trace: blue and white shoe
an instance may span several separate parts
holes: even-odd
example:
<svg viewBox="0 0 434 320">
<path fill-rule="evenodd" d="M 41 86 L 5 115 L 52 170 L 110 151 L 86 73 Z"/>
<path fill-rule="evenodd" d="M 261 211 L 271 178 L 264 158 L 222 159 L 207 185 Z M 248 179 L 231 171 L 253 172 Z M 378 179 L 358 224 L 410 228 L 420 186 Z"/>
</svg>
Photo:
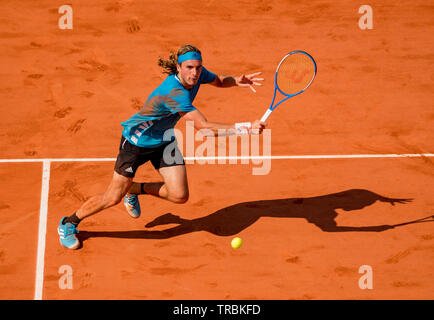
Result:
<svg viewBox="0 0 434 320">
<path fill-rule="evenodd" d="M 139 218 L 141 214 L 141 210 L 140 205 L 138 198 L 138 195 L 134 194 L 127 194 L 124 199 L 124 204 L 127 211 L 132 218 Z"/>
<path fill-rule="evenodd" d="M 76 236 L 79 232 L 74 224 L 70 223 L 63 223 L 64 219 L 68 218 L 67 217 L 63 217 L 60 222 L 57 230 L 60 237 L 60 241 L 61 245 L 69 249 L 75 250 L 75 249 L 79 248 L 80 244 L 80 242 Z"/>
</svg>

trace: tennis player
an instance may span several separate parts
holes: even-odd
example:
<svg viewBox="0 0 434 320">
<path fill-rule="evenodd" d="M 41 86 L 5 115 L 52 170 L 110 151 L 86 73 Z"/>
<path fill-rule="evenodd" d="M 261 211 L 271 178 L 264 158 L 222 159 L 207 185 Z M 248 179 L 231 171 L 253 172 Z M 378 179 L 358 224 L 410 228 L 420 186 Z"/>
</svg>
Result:
<svg viewBox="0 0 434 320">
<path fill-rule="evenodd" d="M 249 88 L 255 92 L 254 86 L 260 86 L 263 79 L 257 77 L 261 72 L 235 77 L 221 74 L 217 75 L 207 70 L 202 64 L 202 58 L 200 50 L 191 45 L 183 45 L 175 55 L 172 51 L 168 60 L 159 59 L 158 64 L 168 76 L 149 96 L 141 110 L 126 121 L 120 124 L 124 127 L 112 180 L 105 193 L 99 194 L 90 198 L 71 216 L 63 217 L 58 226 L 60 242 L 65 248 L 76 249 L 80 246 L 77 227 L 81 220 L 120 203 L 122 199 L 129 215 L 134 218 L 138 218 L 141 213 L 138 195 L 146 194 L 158 197 L 176 203 L 184 203 L 189 199 L 189 194 L 185 164 L 180 151 L 176 146 L 176 140 L 173 135 L 171 141 L 166 141 L 164 133 L 173 128 L 181 117 L 188 121 L 193 121 L 196 129 L 208 129 L 215 135 L 222 133 L 226 135 L 239 134 L 260 134 L 265 127 L 265 123 L 258 120 L 253 122 L 230 124 L 211 122 L 192 104 L 201 84 L 209 84 L 219 87 L 228 87 L 237 86 Z M 133 182 L 137 169 L 149 160 L 162 177 L 162 181 L 154 183 L 143 183 Z M 168 149 L 171 157 L 167 157 Z"/>
</svg>

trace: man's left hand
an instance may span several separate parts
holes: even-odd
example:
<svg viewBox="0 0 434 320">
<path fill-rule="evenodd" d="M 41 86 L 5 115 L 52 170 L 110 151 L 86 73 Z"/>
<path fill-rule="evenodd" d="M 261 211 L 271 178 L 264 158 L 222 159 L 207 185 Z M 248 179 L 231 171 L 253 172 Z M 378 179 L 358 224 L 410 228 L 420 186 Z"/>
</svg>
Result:
<svg viewBox="0 0 434 320">
<path fill-rule="evenodd" d="M 258 72 L 256 73 L 246 75 L 242 75 L 236 78 L 235 77 L 236 83 L 237 85 L 243 87 L 248 87 L 254 92 L 256 92 L 254 86 L 261 86 L 262 84 L 256 81 L 262 81 L 265 79 L 255 77 L 261 74 L 261 72 Z"/>
</svg>

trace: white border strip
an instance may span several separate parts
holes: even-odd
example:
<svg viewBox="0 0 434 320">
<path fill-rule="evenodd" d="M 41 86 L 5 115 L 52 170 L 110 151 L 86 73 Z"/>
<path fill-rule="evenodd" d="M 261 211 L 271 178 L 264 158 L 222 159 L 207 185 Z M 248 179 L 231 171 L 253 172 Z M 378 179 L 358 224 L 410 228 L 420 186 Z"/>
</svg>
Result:
<svg viewBox="0 0 434 320">
<path fill-rule="evenodd" d="M 36 268 L 35 287 L 34 300 L 42 300 L 44 273 L 45 248 L 46 240 L 47 219 L 48 205 L 49 186 L 50 176 L 50 161 L 44 159 L 43 164 L 42 184 L 41 197 L 40 208 L 39 223 L 38 240 L 37 257 Z"/>
</svg>

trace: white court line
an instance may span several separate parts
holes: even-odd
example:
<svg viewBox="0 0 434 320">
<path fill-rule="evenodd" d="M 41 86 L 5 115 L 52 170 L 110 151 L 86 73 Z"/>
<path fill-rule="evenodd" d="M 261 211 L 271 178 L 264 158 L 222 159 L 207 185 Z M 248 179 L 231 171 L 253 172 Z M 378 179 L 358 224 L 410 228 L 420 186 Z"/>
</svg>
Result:
<svg viewBox="0 0 434 320">
<path fill-rule="evenodd" d="M 91 162 L 110 161 L 114 161 L 117 159 L 115 158 L 51 158 L 47 158 L 45 159 L 0 159 L 0 163 L 26 163 L 45 162 L 45 161 L 52 162 Z"/>
<path fill-rule="evenodd" d="M 305 155 L 283 156 L 233 156 L 211 157 L 185 157 L 184 160 L 264 160 L 295 159 L 340 159 L 363 158 L 396 158 L 419 157 L 434 157 L 434 154 L 428 153 L 423 154 L 370 154 L 336 155 Z"/>
<path fill-rule="evenodd" d="M 37 256 L 36 268 L 35 287 L 34 300 L 42 300 L 43 285 L 44 271 L 45 249 L 46 239 L 47 219 L 48 205 L 49 185 L 50 175 L 50 161 L 45 160 L 43 163 L 42 186 L 41 195 L 40 209 L 39 222 L 38 241 Z"/>
<path fill-rule="evenodd" d="M 184 159 L 188 161 L 199 160 L 264 160 L 304 159 L 333 159 L 376 158 L 411 158 L 434 157 L 434 153 L 424 153 L 420 154 L 366 154 L 320 155 L 297 155 L 267 156 L 228 156 L 206 157 L 184 157 Z M 48 158 L 44 159 L 0 159 L 0 163 L 10 163 L 43 162 L 47 161 L 50 162 L 107 162 L 116 161 L 116 158 Z"/>
<path fill-rule="evenodd" d="M 43 162 L 42 184 L 40 208 L 39 222 L 38 241 L 36 269 L 35 289 L 34 296 L 34 300 L 42 300 L 43 294 L 44 268 L 45 256 L 46 238 L 48 203 L 50 172 L 51 162 L 111 162 L 116 161 L 116 158 L 48 158 L 44 159 L 0 159 L 0 163 L 30 163 Z M 434 153 L 424 153 L 422 154 L 360 154 L 338 155 L 295 155 L 291 156 L 287 155 L 279 156 L 232 156 L 210 157 L 184 157 L 185 161 L 204 160 L 264 160 L 269 159 L 273 160 L 298 159 L 358 159 L 381 158 L 413 158 L 434 157 Z"/>
</svg>

